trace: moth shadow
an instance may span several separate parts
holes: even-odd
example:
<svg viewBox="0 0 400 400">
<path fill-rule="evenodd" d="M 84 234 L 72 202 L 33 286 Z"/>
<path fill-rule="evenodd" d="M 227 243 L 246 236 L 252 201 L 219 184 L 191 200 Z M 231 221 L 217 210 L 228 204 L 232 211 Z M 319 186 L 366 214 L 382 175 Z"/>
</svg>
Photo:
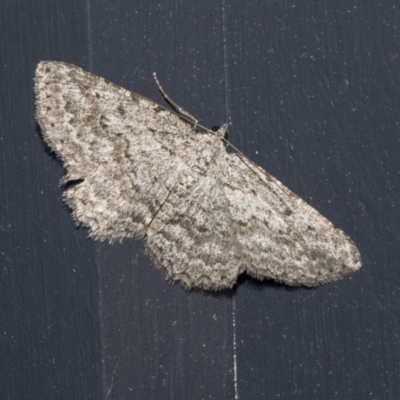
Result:
<svg viewBox="0 0 400 400">
<path fill-rule="evenodd" d="M 259 280 L 251 276 L 244 273 L 239 276 L 237 282 L 236 288 L 243 286 L 247 286 L 257 291 L 262 291 L 270 289 L 278 290 L 283 291 L 293 292 L 306 289 L 311 290 L 313 288 L 302 286 L 290 286 L 286 284 L 274 281 L 275 280 L 269 279 Z"/>
<path fill-rule="evenodd" d="M 227 298 L 232 298 L 236 293 L 236 291 L 241 289 L 242 287 L 247 286 L 252 290 L 260 291 L 271 290 L 276 290 L 290 292 L 294 292 L 302 290 L 312 290 L 312 287 L 298 286 L 290 286 L 286 284 L 277 282 L 271 279 L 259 280 L 250 276 L 243 272 L 237 279 L 236 285 L 232 288 L 225 289 L 217 291 L 206 291 L 206 292 L 202 289 L 192 289 L 192 291 L 202 293 L 208 297 L 212 297 L 216 299 Z"/>
<path fill-rule="evenodd" d="M 42 131 L 38 122 L 36 122 L 35 125 L 35 133 L 40 139 L 41 146 L 45 153 L 52 158 L 56 160 L 62 167 L 63 165 L 61 158 L 57 155 L 56 151 L 52 149 L 50 145 L 44 140 L 43 139 L 43 135 Z"/>
</svg>

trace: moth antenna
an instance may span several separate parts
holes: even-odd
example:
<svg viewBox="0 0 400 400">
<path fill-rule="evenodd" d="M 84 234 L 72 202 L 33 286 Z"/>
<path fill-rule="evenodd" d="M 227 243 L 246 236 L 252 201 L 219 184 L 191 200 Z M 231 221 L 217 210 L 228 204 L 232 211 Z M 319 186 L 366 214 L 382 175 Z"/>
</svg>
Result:
<svg viewBox="0 0 400 400">
<path fill-rule="evenodd" d="M 174 101 L 169 97 L 161 85 L 159 81 L 155 72 L 153 72 L 153 77 L 159 90 L 165 99 L 178 113 L 183 115 L 190 119 L 194 126 L 195 131 L 196 130 L 198 123 L 198 119 L 197 119 L 181 107 Z"/>
</svg>

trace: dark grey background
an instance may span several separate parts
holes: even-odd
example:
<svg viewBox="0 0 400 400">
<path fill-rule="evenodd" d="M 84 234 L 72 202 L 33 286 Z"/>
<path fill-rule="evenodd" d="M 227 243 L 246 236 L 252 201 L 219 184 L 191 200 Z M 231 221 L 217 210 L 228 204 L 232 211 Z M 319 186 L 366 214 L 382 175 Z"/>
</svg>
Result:
<svg viewBox="0 0 400 400">
<path fill-rule="evenodd" d="M 397 399 L 400 387 L 400 273 L 399 163 L 400 149 L 400 4 L 393 0 L 280 1 L 270 0 L 139 1 L 117 0 L 18 0 L 1 2 L 0 11 L 0 213 L 0 358 L 0 398 L 9 400 L 52 399 Z M 364 266 L 358 273 L 318 289 L 294 289 L 241 276 L 235 289 L 214 294 L 202 291 L 187 292 L 178 285 L 169 285 L 144 253 L 143 243 L 132 240 L 113 245 L 90 241 L 86 230 L 76 228 L 58 187 L 64 169 L 44 145 L 34 118 L 33 74 L 39 60 L 60 60 L 74 63 L 127 88 L 164 104 L 150 75 L 155 70 L 168 93 L 206 126 L 230 122 L 230 141 L 350 235 L 361 250 Z"/>
</svg>

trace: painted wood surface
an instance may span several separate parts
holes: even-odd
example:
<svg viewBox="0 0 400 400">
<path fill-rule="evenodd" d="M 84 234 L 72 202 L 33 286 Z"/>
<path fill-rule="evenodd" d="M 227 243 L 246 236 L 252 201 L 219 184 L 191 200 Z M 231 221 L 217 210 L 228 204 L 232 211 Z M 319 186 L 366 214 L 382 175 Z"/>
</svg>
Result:
<svg viewBox="0 0 400 400">
<path fill-rule="evenodd" d="M 331 3 L 309 0 L 304 2 L 248 1 L 157 2 L 127 1 L 21 1 L 5 2 L 0 9 L 0 328 L 0 390 L 4 399 L 278 399 L 396 399 L 400 384 L 400 310 L 399 237 L 400 74 L 399 7 L 395 1 L 342 0 Z M 86 230 L 75 227 L 67 207 L 62 204 L 62 166 L 46 148 L 34 118 L 33 74 L 39 60 L 60 60 L 73 63 L 162 104 L 162 100 L 151 77 L 154 70 L 171 97 L 208 127 L 230 122 L 230 141 L 352 237 L 360 250 L 364 264 L 358 273 L 318 289 L 295 289 L 242 276 L 235 290 L 212 293 L 202 291 L 190 292 L 166 282 L 145 254 L 142 242 L 130 240 L 114 245 L 90 241 Z"/>
</svg>

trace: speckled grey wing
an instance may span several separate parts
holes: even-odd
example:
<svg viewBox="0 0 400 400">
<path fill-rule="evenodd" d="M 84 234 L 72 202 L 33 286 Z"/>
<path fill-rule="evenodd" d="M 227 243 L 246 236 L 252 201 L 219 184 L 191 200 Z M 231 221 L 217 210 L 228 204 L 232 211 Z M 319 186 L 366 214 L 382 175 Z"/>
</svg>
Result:
<svg viewBox="0 0 400 400">
<path fill-rule="evenodd" d="M 270 278 L 295 286 L 299 285 L 314 286 L 341 278 L 347 273 L 357 270 L 361 265 L 360 254 L 351 239 L 342 231 L 336 228 L 324 217 L 260 167 L 239 154 L 226 154 L 217 160 L 219 165 L 217 179 L 227 199 L 234 228 L 235 236 L 231 239 L 237 241 L 237 250 L 249 274 L 259 279 Z"/>
<path fill-rule="evenodd" d="M 41 62 L 36 69 L 35 86 L 37 111 L 36 116 L 46 141 L 62 160 L 67 171 L 64 181 L 84 180 L 65 192 L 65 199 L 72 209 L 75 220 L 88 226 L 94 238 L 114 240 L 126 237 L 143 237 L 148 227 L 177 181 L 188 169 L 182 157 L 190 158 L 197 145 L 195 132 L 190 125 L 159 105 L 72 65 L 60 62 Z"/>
<path fill-rule="evenodd" d="M 217 289 L 233 286 L 238 274 L 246 270 L 257 278 L 271 278 L 293 285 L 315 285 L 339 278 L 348 272 L 358 269 L 361 263 L 357 249 L 346 235 L 259 167 L 238 154 L 227 154 L 220 138 L 210 134 L 198 135 L 191 126 L 169 111 L 150 101 L 69 64 L 57 62 L 41 62 L 37 68 L 35 82 L 37 112 L 36 116 L 47 142 L 62 160 L 67 170 L 66 182 L 78 180 L 78 184 L 65 191 L 65 199 L 72 209 L 75 219 L 89 227 L 93 237 L 112 241 L 126 237 L 143 237 L 147 234 L 148 250 L 157 264 L 165 268 L 170 279 L 181 281 L 185 286 Z"/>
<path fill-rule="evenodd" d="M 212 166 L 206 177 L 200 180 L 185 202 L 170 221 L 161 229 L 147 238 L 147 245 L 149 252 L 157 265 L 164 267 L 170 280 L 179 281 L 187 288 L 219 289 L 231 287 L 236 283 L 237 277 L 244 269 L 238 250 L 238 239 L 235 234 L 236 226 L 232 219 L 227 199 L 219 183 L 212 174 Z"/>
</svg>

